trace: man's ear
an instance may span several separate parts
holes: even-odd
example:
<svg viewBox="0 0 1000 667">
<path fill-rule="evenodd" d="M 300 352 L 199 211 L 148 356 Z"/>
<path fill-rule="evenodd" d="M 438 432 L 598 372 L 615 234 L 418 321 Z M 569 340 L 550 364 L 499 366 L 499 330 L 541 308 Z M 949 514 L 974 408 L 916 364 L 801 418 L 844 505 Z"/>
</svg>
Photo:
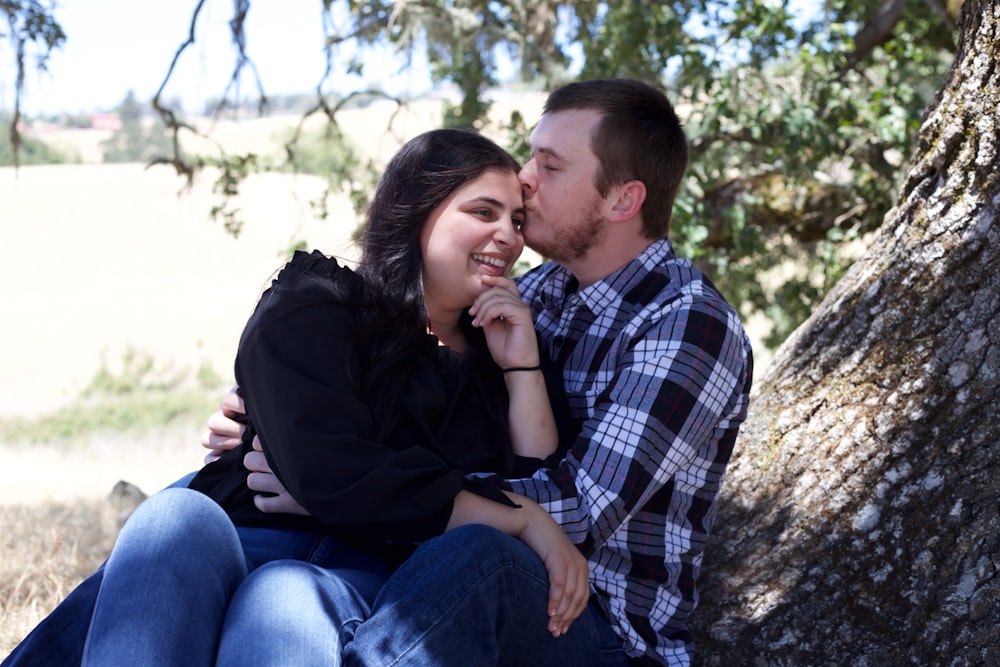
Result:
<svg viewBox="0 0 1000 667">
<path fill-rule="evenodd" d="M 609 219 L 614 222 L 621 222 L 630 220 L 639 216 L 641 209 L 646 197 L 646 188 L 644 182 L 637 180 L 632 180 L 616 187 L 617 197 L 611 208 Z"/>
</svg>

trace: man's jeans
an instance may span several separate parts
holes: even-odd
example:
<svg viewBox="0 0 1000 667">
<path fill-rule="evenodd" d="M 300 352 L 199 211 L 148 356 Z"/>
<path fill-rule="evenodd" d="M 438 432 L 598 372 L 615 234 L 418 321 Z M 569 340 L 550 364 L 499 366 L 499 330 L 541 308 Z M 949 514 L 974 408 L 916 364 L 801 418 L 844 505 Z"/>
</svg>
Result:
<svg viewBox="0 0 1000 667">
<path fill-rule="evenodd" d="M 376 599 L 372 616 L 357 628 L 353 641 L 345 645 L 344 666 L 448 667 L 527 666 L 620 667 L 630 664 L 619 638 L 594 600 L 561 638 L 553 638 L 546 629 L 549 580 L 542 562 L 525 543 L 484 525 L 463 526 L 426 542 L 389 578 Z"/>
</svg>

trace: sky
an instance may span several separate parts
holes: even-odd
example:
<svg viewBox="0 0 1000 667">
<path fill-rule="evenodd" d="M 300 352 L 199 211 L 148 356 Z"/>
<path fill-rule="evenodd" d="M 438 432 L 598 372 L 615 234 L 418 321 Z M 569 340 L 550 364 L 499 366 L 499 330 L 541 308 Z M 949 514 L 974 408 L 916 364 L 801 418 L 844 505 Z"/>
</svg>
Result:
<svg viewBox="0 0 1000 667">
<path fill-rule="evenodd" d="M 22 111 L 30 116 L 108 110 L 119 104 L 131 88 L 139 100 L 150 100 L 161 85 L 176 51 L 187 38 L 196 0 L 57 0 L 55 15 L 67 36 L 63 46 L 51 54 L 46 73 L 31 68 L 26 74 Z M 273 0 L 251 3 L 246 22 L 246 47 L 268 95 L 313 91 L 320 80 L 325 66 L 320 0 Z M 233 0 L 207 0 L 198 18 L 194 44 L 185 50 L 164 93 L 167 99 L 179 97 L 188 111 L 199 111 L 207 101 L 222 95 L 231 76 L 237 54 L 229 39 L 228 23 L 233 11 Z M 379 84 L 389 93 L 426 90 L 429 85 L 426 72 L 417 68 L 400 75 L 395 73 L 399 66 L 389 56 L 372 58 L 366 65 L 371 74 L 363 81 L 342 74 L 334 77 L 324 89 L 341 92 L 354 89 L 363 84 Z M 13 108 L 15 68 L 10 43 L 0 40 L 0 109 Z M 241 95 L 253 98 L 257 88 L 249 68 L 241 78 Z"/>
<path fill-rule="evenodd" d="M 28 64 L 21 110 L 29 116 L 109 110 L 120 104 L 131 88 L 141 102 L 151 99 L 160 86 L 179 47 L 187 38 L 196 0 L 56 0 L 55 16 L 67 36 L 63 47 L 51 53 L 47 71 L 39 72 Z M 263 0 L 251 3 L 245 25 L 248 55 L 253 61 L 268 96 L 314 91 L 324 70 L 321 0 Z M 230 42 L 228 23 L 233 11 L 233 0 L 206 0 L 198 19 L 194 43 L 182 54 L 165 92 L 166 99 L 180 98 L 187 112 L 200 112 L 207 102 L 222 96 L 234 69 L 236 51 Z M 419 64 L 400 73 L 401 62 L 386 52 L 367 59 L 365 80 L 340 72 L 331 76 L 323 90 L 342 93 L 375 84 L 390 94 L 424 92 L 430 88 L 428 68 Z M 13 109 L 15 69 L 10 42 L 0 38 L 0 109 Z M 255 99 L 256 86 L 249 68 L 241 76 L 241 98 Z M 790 8 L 804 18 L 809 14 L 805 0 L 792 0 Z M 335 9 L 342 9 L 344 3 L 334 3 Z"/>
</svg>

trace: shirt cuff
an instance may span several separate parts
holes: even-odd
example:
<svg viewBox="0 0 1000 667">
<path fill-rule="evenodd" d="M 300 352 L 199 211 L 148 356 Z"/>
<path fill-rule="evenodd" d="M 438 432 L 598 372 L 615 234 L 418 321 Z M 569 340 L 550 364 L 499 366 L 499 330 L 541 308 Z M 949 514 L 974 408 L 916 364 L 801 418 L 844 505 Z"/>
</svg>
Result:
<svg viewBox="0 0 1000 667">
<path fill-rule="evenodd" d="M 479 478 L 473 478 L 465 477 L 463 484 L 463 489 L 470 492 L 485 498 L 513 508 L 520 508 L 522 506 L 512 500 L 496 486 L 485 479 Z"/>
</svg>

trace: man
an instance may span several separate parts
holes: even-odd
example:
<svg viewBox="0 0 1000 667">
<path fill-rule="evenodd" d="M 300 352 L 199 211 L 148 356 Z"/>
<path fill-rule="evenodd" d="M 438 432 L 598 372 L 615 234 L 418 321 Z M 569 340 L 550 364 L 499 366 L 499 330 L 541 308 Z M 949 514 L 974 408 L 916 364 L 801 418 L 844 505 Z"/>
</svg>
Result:
<svg viewBox="0 0 1000 667">
<path fill-rule="evenodd" d="M 384 586 L 370 618 L 359 626 L 343 657 L 346 665 L 610 664 L 689 665 L 694 647 L 685 622 L 697 602 L 696 583 L 704 546 L 715 517 L 716 499 L 739 427 L 746 415 L 752 370 L 752 352 L 736 313 L 701 273 L 674 255 L 667 237 L 672 207 L 687 161 L 686 139 L 671 105 L 657 89 L 632 80 L 601 80 L 569 84 L 552 93 L 530 141 L 533 156 L 520 172 L 527 216 L 523 231 L 527 245 L 552 260 L 519 279 L 520 294 L 531 306 L 544 357 L 561 371 L 571 415 L 580 432 L 559 466 L 524 480 L 494 481 L 543 505 L 588 558 L 593 599 L 564 640 L 544 630 L 547 580 L 536 555 L 513 539 L 488 529 L 450 531 L 424 544 Z M 279 493 L 268 501 L 278 511 L 288 499 L 260 456 L 256 490 Z"/>
<path fill-rule="evenodd" d="M 675 256 L 667 238 L 671 209 L 687 163 L 687 142 L 671 105 L 658 90 L 633 80 L 575 82 L 553 92 L 530 139 L 533 156 L 520 173 L 528 217 L 523 230 L 527 244 L 551 260 L 519 279 L 522 297 L 531 305 L 546 370 L 556 368 L 565 386 L 569 420 L 578 434 L 558 466 L 522 480 L 490 480 L 542 504 L 588 558 L 593 601 L 568 629 L 547 624 L 548 581 L 543 563 L 523 543 L 485 527 L 466 525 L 426 542 L 383 587 L 370 618 L 359 626 L 343 657 L 346 664 L 476 665 L 481 664 L 689 665 L 694 647 L 685 623 L 697 601 L 696 583 L 704 546 L 715 516 L 716 499 L 739 428 L 746 415 L 752 370 L 751 348 L 736 313 L 701 273 Z M 249 464 L 253 489 L 275 495 L 259 500 L 267 511 L 287 511 L 295 506 L 260 456 Z M 239 427 L 220 412 L 206 445 L 213 449 L 235 441 Z M 85 608 L 96 586 L 87 582 L 67 600 L 75 609 Z"/>
</svg>

